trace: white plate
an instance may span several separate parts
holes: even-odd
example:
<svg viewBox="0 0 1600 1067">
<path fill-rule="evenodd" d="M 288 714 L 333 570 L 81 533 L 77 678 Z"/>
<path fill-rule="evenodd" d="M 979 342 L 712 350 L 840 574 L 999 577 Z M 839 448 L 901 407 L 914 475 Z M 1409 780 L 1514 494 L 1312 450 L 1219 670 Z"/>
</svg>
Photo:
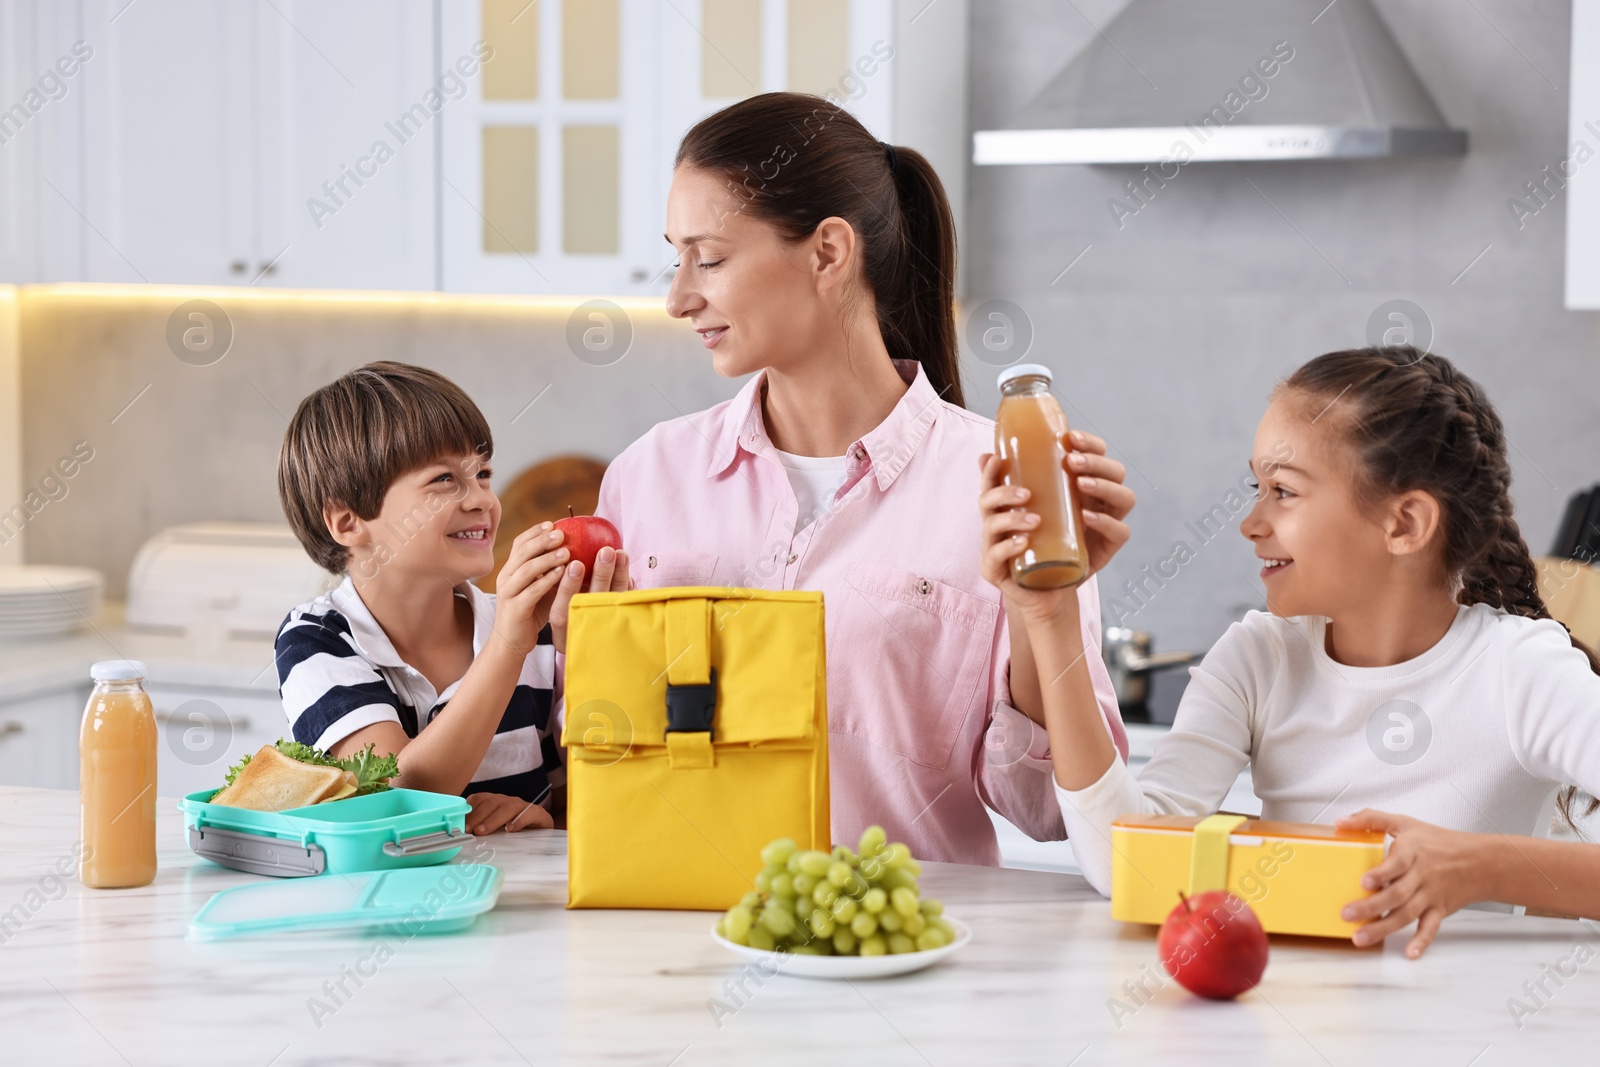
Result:
<svg viewBox="0 0 1600 1067">
<path fill-rule="evenodd" d="M 99 585 L 103 579 L 99 572 L 89 568 L 49 565 L 0 565 L 0 595 L 12 594 L 44 593 L 49 594 L 66 593 Z"/>
<path fill-rule="evenodd" d="M 63 622 L 59 625 L 35 626 L 20 630 L 0 630 L 0 641 L 10 645 L 22 645 L 30 642 L 54 639 L 73 634 L 87 627 L 80 621 L 74 622 Z"/>
<path fill-rule="evenodd" d="M 32 592 L 16 593 L 0 590 L 0 603 L 11 607 L 24 608 L 41 607 L 60 603 L 64 600 L 81 603 L 92 600 L 96 592 L 96 586 L 81 586 L 83 587 L 65 588 L 39 593 Z"/>
<path fill-rule="evenodd" d="M 956 932 L 956 940 L 943 948 L 871 957 L 847 956 L 814 956 L 792 953 L 770 952 L 736 944 L 717 934 L 714 923 L 710 933 L 714 941 L 734 954 L 752 963 L 763 964 L 764 974 L 777 973 L 796 977 L 837 980 L 878 978 L 907 974 L 932 966 L 966 945 L 972 938 L 972 931 L 965 923 L 944 915 Z"/>
<path fill-rule="evenodd" d="M 55 619 L 61 617 L 74 617 L 90 605 L 57 602 L 59 603 L 43 608 L 30 608 L 23 610 L 15 610 L 9 605 L 0 603 L 0 620 L 20 622 Z"/>
<path fill-rule="evenodd" d="M 7 618 L 32 618 L 74 613 L 94 606 L 94 597 L 68 597 L 57 598 L 50 602 L 34 604 L 18 604 L 0 597 L 0 614 Z"/>
<path fill-rule="evenodd" d="M 0 599 L 0 618 L 11 619 L 23 619 L 46 618 L 64 615 L 74 615 L 80 612 L 98 609 L 92 598 L 57 599 L 54 603 L 33 605 L 17 605 Z"/>
</svg>

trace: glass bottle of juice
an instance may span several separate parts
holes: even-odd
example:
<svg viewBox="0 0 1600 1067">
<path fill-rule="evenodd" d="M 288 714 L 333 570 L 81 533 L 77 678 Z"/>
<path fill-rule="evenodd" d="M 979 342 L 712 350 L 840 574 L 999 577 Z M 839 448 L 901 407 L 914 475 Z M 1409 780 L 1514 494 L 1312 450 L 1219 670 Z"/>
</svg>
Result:
<svg viewBox="0 0 1600 1067">
<path fill-rule="evenodd" d="M 1079 584 L 1089 575 L 1090 563 L 1083 537 L 1084 528 L 1075 480 L 1065 469 L 1067 421 L 1050 389 L 1052 374 L 1047 366 L 1021 363 L 1000 373 L 1001 400 L 996 418 L 996 454 L 1002 462 L 1003 484 L 1026 487 L 1032 494 L 1023 507 L 1040 516 L 1040 524 L 1028 534 L 1028 546 L 1011 561 L 1013 577 L 1020 586 L 1032 589 L 1060 588 Z"/>
<path fill-rule="evenodd" d="M 142 685 L 147 669 L 140 661 L 118 660 L 95 663 L 90 672 L 96 684 L 87 705 L 80 732 L 80 792 L 82 852 L 79 874 L 82 884 L 95 888 L 137 887 L 151 883 L 156 873 L 155 828 L 157 762 L 157 731 L 151 702 Z"/>
</svg>

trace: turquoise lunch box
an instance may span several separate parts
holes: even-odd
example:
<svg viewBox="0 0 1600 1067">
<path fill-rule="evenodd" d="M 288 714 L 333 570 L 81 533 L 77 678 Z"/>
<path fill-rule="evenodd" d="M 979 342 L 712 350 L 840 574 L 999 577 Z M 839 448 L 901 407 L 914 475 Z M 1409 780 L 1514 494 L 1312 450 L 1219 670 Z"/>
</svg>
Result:
<svg viewBox="0 0 1600 1067">
<path fill-rule="evenodd" d="M 291 877 L 424 866 L 449 862 L 472 837 L 465 829 L 465 818 L 471 807 L 463 797 L 401 788 L 278 812 L 265 812 L 208 803 L 217 790 L 205 790 L 189 794 L 177 803 L 184 815 L 188 845 L 199 856 L 225 866 L 257 874 Z"/>
</svg>

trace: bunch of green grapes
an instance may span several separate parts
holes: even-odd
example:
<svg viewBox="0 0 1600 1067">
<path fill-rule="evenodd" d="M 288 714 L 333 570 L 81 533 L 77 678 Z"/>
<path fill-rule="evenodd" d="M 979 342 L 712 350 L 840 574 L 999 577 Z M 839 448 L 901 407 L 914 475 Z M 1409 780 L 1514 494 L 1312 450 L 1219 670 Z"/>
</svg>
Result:
<svg viewBox="0 0 1600 1067">
<path fill-rule="evenodd" d="M 760 852 L 765 867 L 755 878 L 756 889 L 727 911 L 717 924 L 717 933 L 731 942 L 767 951 L 790 951 L 801 954 L 877 956 L 940 948 L 953 942 L 956 934 L 937 899 L 921 899 L 918 884 L 921 866 L 904 843 L 888 843 L 884 829 L 873 825 L 863 832 L 856 851 L 838 844 L 831 853 L 798 849 L 793 839 L 775 839 Z"/>
</svg>

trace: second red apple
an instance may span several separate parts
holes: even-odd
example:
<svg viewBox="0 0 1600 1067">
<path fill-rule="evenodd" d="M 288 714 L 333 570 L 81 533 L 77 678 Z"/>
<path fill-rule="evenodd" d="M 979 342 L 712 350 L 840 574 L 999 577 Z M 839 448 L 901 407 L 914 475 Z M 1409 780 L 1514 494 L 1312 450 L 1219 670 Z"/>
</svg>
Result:
<svg viewBox="0 0 1600 1067">
<path fill-rule="evenodd" d="M 1183 898 L 1163 922 L 1158 939 L 1158 952 L 1164 969 L 1190 992 L 1212 999 L 1230 999 L 1258 984 L 1268 963 L 1269 941 L 1254 912 L 1245 901 L 1227 891 L 1215 890 Z"/>
</svg>

